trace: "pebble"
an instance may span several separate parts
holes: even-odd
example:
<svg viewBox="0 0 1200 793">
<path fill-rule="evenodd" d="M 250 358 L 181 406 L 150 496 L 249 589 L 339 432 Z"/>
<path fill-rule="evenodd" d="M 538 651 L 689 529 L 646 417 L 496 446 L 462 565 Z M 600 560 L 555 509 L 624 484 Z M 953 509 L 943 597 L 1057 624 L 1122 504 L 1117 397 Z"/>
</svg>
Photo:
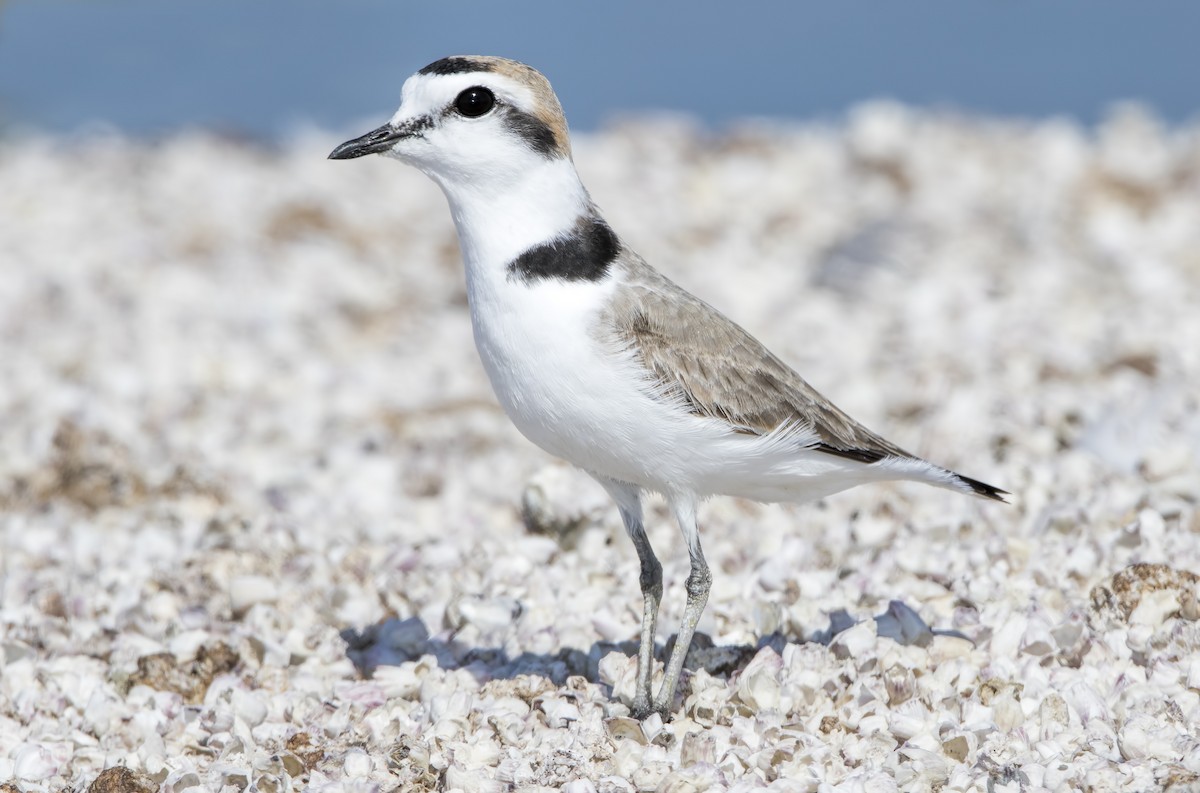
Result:
<svg viewBox="0 0 1200 793">
<path fill-rule="evenodd" d="M 234 578 L 229 584 L 231 607 L 235 616 L 241 616 L 253 606 L 257 604 L 274 602 L 277 596 L 277 587 L 275 582 L 265 576 L 253 575 L 245 575 Z"/>
<path fill-rule="evenodd" d="M 16 747 L 12 752 L 12 775 L 15 779 L 31 782 L 40 782 L 54 776 L 58 770 L 57 765 L 51 753 L 46 747 L 35 744 L 27 744 Z"/>
</svg>

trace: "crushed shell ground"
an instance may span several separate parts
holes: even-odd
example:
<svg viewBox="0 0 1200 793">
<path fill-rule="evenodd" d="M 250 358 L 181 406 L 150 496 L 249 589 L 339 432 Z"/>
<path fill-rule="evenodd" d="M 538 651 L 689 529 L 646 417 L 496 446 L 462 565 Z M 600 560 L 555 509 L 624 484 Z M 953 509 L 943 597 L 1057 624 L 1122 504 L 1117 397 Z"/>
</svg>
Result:
<svg viewBox="0 0 1200 793">
<path fill-rule="evenodd" d="M 1097 126 L 953 118 L 879 103 L 858 109 L 840 126 L 752 126 L 712 135 L 673 121 L 636 121 L 576 140 L 576 163 L 614 228 L 651 262 L 746 326 L 850 413 L 906 448 L 1014 493 L 1010 507 L 913 485 L 863 487 L 812 505 L 768 506 L 717 498 L 700 515 L 715 585 L 672 721 L 629 719 L 640 604 L 635 555 L 599 488 L 523 440 L 496 407 L 473 349 L 456 242 L 444 199 L 420 174 L 379 158 L 334 164 L 323 157 L 341 137 L 311 131 L 273 149 L 194 133 L 147 143 L 96 131 L 65 138 L 8 137 L 0 151 L 0 791 L 389 790 L 746 791 L 1187 791 L 1200 789 L 1200 405 L 1200 126 L 1168 127 L 1129 107 Z M 686 554 L 661 504 L 652 507 L 649 534 L 664 563 L 667 592 L 659 641 L 665 649 L 682 609 Z"/>
</svg>

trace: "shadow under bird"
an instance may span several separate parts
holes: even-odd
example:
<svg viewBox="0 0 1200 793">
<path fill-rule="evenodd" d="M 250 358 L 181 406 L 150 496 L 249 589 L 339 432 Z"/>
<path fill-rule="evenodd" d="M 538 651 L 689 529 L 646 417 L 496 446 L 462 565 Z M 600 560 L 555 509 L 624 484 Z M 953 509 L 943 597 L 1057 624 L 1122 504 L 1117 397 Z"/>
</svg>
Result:
<svg viewBox="0 0 1200 793">
<path fill-rule="evenodd" d="M 711 575 L 702 552 L 696 517 L 697 502 L 710 495 L 730 495 L 766 502 L 813 500 L 860 484 L 889 480 L 914 480 L 1002 502 L 1005 491 L 919 459 L 862 426 L 832 404 L 745 330 L 656 271 L 619 239 L 594 206 L 573 165 L 567 122 L 547 78 L 527 65 L 497 57 L 455 56 L 427 65 L 404 83 L 399 111 L 383 126 L 335 148 L 329 158 L 348 159 L 379 153 L 417 167 L 439 185 L 448 200 L 464 258 L 471 319 L 477 348 L 499 402 L 520 431 L 535 444 L 589 472 L 613 497 L 638 555 L 644 604 L 633 715 L 641 719 L 656 711 L 669 719 L 682 666 L 710 589 Z M 664 495 L 684 535 L 691 563 L 684 617 L 657 695 L 651 696 L 656 623 L 662 592 L 662 570 L 643 529 L 642 493 L 648 491 Z"/>
</svg>

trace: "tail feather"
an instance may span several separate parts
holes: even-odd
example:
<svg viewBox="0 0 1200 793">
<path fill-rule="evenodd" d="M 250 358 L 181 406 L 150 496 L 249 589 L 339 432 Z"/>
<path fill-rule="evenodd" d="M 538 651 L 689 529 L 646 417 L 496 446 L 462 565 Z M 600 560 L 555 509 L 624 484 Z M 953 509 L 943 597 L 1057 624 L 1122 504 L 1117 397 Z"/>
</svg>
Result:
<svg viewBox="0 0 1200 793">
<path fill-rule="evenodd" d="M 997 487 L 957 473 L 902 451 L 894 454 L 885 452 L 879 449 L 845 448 L 823 441 L 807 444 L 809 448 L 837 457 L 864 464 L 868 469 L 875 467 L 904 472 L 895 478 L 911 479 L 1005 503 L 1009 503 L 1005 497 L 1012 494 Z"/>
<path fill-rule="evenodd" d="M 1009 503 L 1005 496 L 1012 495 L 1008 492 L 975 479 L 961 475 L 953 472 L 954 479 L 974 494 L 979 496 L 1004 503 Z"/>
</svg>

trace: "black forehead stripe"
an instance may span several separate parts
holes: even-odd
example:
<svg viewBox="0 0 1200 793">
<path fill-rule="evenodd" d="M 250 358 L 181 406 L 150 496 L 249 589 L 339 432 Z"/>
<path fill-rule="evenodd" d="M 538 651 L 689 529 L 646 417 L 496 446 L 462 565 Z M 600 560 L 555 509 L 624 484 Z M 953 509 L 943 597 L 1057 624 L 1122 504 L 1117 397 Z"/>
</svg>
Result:
<svg viewBox="0 0 1200 793">
<path fill-rule="evenodd" d="M 475 72 L 489 72 L 493 70 L 490 65 L 464 57 L 447 57 L 434 62 L 419 70 L 418 74 L 423 75 L 433 74 L 438 75 L 445 75 Z"/>
<path fill-rule="evenodd" d="M 606 275 L 612 262 L 620 252 L 621 244 L 617 236 L 603 220 L 595 217 L 587 217 L 579 220 L 569 234 L 530 248 L 521 254 L 508 265 L 509 279 L 518 279 L 528 284 L 551 278 L 567 281 L 598 281 Z"/>
<path fill-rule="evenodd" d="M 512 132 L 519 137 L 534 151 L 545 156 L 550 156 L 558 153 L 558 143 L 552 129 L 535 116 L 518 109 L 509 105 L 506 110 L 504 121 L 505 126 Z"/>
</svg>

